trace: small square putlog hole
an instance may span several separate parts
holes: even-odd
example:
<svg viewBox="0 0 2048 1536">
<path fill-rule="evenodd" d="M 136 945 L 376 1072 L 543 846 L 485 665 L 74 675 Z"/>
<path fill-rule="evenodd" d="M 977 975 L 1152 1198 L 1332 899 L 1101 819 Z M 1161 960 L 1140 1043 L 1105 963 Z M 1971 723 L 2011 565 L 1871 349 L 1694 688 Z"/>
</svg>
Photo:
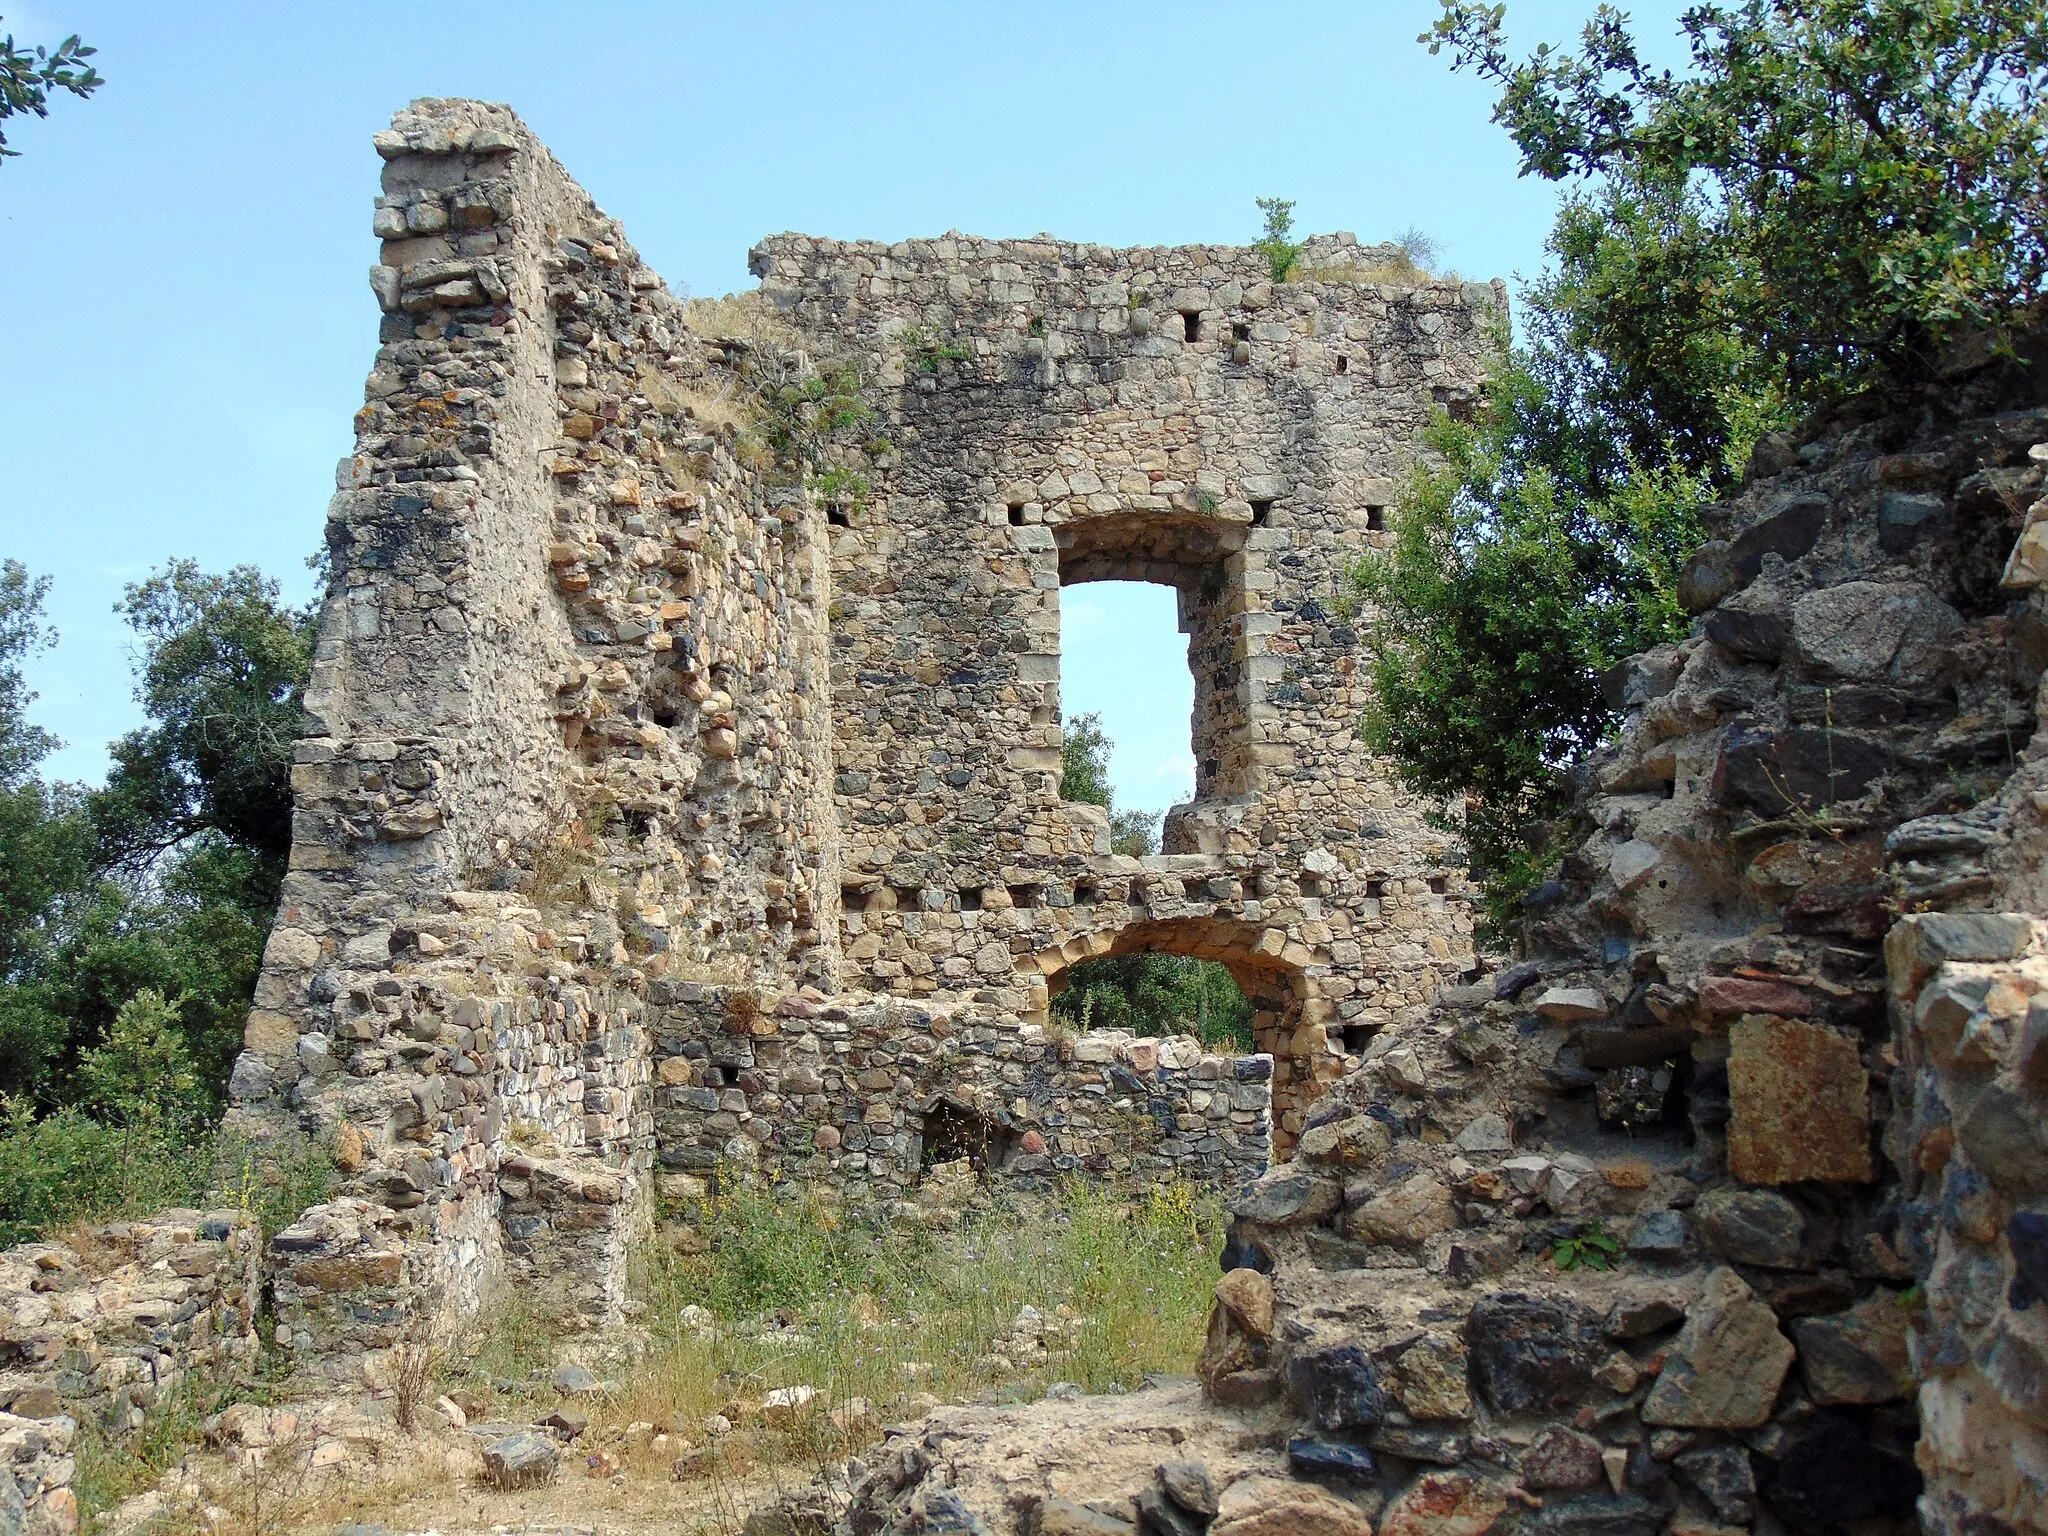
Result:
<svg viewBox="0 0 2048 1536">
<path fill-rule="evenodd" d="M 1269 499 L 1254 499 L 1250 502 L 1253 525 L 1261 527 L 1268 525 L 1274 502 Z"/>
<path fill-rule="evenodd" d="M 1367 522 L 1368 531 L 1384 531 L 1386 527 L 1386 508 L 1382 505 L 1371 505 L 1366 508 Z"/>
<path fill-rule="evenodd" d="M 1195 312 L 1182 312 L 1184 340 L 1190 343 L 1198 342 L 1202 339 L 1200 314 Z"/>
</svg>

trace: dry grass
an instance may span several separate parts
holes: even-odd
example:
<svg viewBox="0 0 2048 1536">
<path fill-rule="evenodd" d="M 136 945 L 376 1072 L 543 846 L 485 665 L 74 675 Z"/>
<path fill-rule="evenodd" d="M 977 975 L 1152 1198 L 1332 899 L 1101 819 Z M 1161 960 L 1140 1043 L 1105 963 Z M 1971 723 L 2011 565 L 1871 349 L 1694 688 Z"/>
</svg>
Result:
<svg viewBox="0 0 2048 1536">
<path fill-rule="evenodd" d="M 880 1439 L 881 1427 L 944 1402 L 1033 1399 L 1060 1380 L 1099 1392 L 1135 1386 L 1150 1372 L 1186 1373 L 1198 1348 L 1213 1281 L 1220 1211 L 1211 1197 L 1179 1183 L 1128 1193 L 1079 1183 L 1044 1201 L 989 1196 L 974 1210 L 927 1209 L 927 1222 L 866 1220 L 842 1210 L 827 1191 L 736 1189 L 694 1207 L 693 1253 L 662 1242 L 647 1253 L 639 1283 L 645 1325 L 629 1362 L 597 1368 L 616 1388 L 579 1403 L 592 1417 L 548 1488 L 501 1494 L 481 1484 L 479 1446 L 422 1406 L 416 1435 L 385 1419 L 371 1434 L 321 1424 L 311 1412 L 261 1452 L 236 1447 L 186 1463 L 144 1531 L 272 1536 L 359 1521 L 466 1536 L 508 1526 L 572 1524 L 654 1536 L 732 1536 L 752 1511 Z M 548 1368 L 587 1340 L 555 1337 L 549 1319 L 516 1298 L 494 1310 L 470 1357 L 448 1363 L 420 1398 L 451 1390 L 478 1420 L 533 1423 L 557 1406 Z M 341 1437 L 350 1445 L 346 1464 L 315 1467 L 316 1451 Z M 1015 1323 L 1027 1305 L 1044 1319 L 1020 1334 Z M 961 1185 L 962 1178 L 928 1180 L 926 1193 Z"/>
<path fill-rule="evenodd" d="M 800 346 L 800 337 L 759 289 L 717 298 L 692 298 L 685 307 L 684 321 L 697 335 L 714 340 L 737 340 L 757 349 L 775 348 L 792 351 Z"/>
</svg>

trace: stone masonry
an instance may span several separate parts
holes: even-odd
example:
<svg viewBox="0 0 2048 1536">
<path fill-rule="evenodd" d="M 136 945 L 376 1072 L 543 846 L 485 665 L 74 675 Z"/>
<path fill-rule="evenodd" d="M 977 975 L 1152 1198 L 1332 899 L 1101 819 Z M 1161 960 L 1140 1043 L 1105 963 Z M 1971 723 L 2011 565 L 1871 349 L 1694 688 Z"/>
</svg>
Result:
<svg viewBox="0 0 2048 1536">
<path fill-rule="evenodd" d="M 1135 250 L 953 237 L 881 249 L 778 236 L 753 253 L 774 341 L 704 329 L 506 108 L 427 100 L 377 136 L 380 346 L 329 516 L 331 580 L 296 764 L 293 860 L 232 1087 L 243 1127 L 332 1138 L 343 1189 L 278 1240 L 280 1339 L 325 1370 L 396 1348 L 418 1321 L 447 1328 L 503 1281 L 542 1289 L 593 1321 L 620 1316 L 627 1261 L 660 1193 L 687 1206 L 717 1178 L 763 1168 L 884 1201 L 904 1198 L 945 1148 L 1024 1181 L 1093 1170 L 1238 1182 L 1289 1152 L 1309 1102 L 1369 1041 L 1472 966 L 1470 908 L 1452 848 L 1357 746 L 1359 635 L 1338 602 L 1345 564 L 1372 549 L 1427 413 L 1475 399 L 1499 286 L 1361 281 L 1375 254 L 1340 236 L 1312 243 L 1305 280 L 1276 285 L 1255 250 Z M 1059 800 L 1059 595 L 1063 583 L 1116 577 L 1174 585 L 1196 680 L 1197 799 L 1169 815 L 1161 856 L 1112 856 L 1101 812 Z M 1160 949 L 1225 963 L 1255 1004 L 1258 1055 L 1232 1062 L 1192 1043 L 1050 1033 L 1047 1001 L 1080 959 Z M 818 359 L 857 373 L 881 446 L 868 495 L 837 498 L 752 415 L 765 378 L 807 381 Z"/>
</svg>

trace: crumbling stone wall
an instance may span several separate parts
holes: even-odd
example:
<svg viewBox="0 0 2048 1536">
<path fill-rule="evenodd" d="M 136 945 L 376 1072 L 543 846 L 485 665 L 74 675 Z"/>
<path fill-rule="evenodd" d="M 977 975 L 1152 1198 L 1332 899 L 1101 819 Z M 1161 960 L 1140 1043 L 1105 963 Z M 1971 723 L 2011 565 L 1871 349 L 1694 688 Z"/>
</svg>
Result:
<svg viewBox="0 0 2048 1536">
<path fill-rule="evenodd" d="M 676 984 L 656 1032 L 657 1134 L 664 1195 L 685 1207 L 707 1194 L 707 1182 L 722 1166 L 754 1169 L 780 1182 L 818 1183 L 866 1204 L 906 1199 L 931 1164 L 968 1156 L 985 1173 L 1017 1186 L 1047 1188 L 1058 1175 L 1093 1174 L 1137 1180 L 1183 1178 L 1229 1187 L 1261 1174 L 1270 1159 L 1270 1058 L 1218 1056 L 1187 1036 L 1153 1039 L 1105 1030 L 1061 1038 L 1003 1008 L 973 1003 L 946 1005 L 860 995 L 842 999 L 786 997 L 764 1012 L 752 990 Z"/>
<path fill-rule="evenodd" d="M 890 443 L 871 501 L 835 512 L 833 680 L 849 973 L 874 990 L 919 995 L 976 988 L 1037 1018 L 1075 961 L 1142 948 L 1222 959 L 1259 1004 L 1258 1043 L 1274 1054 L 1278 1146 L 1290 1145 L 1307 1102 L 1375 1028 L 1414 1014 L 1471 962 L 1470 924 L 1454 853 L 1360 747 L 1357 621 L 1340 602 L 1345 566 L 1388 538 L 1385 517 L 1431 409 L 1469 405 L 1481 385 L 1484 328 L 1505 312 L 1500 284 L 1376 282 L 1366 273 L 1387 255 L 1341 235 L 1309 243 L 1301 281 L 1276 286 L 1261 252 L 1232 246 L 1120 251 L 1041 238 L 843 243 L 786 235 L 761 243 L 751 258 L 764 292 L 807 334 L 858 364 L 878 384 Z M 1111 857 L 1100 812 L 1060 801 L 1060 593 L 1064 585 L 1110 578 L 1173 585 L 1195 679 L 1196 799 L 1167 816 L 1164 858 L 1140 863 Z"/>
<path fill-rule="evenodd" d="M 1779 1530 L 1972 1533 L 2039 1530 L 2048 1518 L 2041 1231 L 2048 1153 L 2040 1063 L 2044 990 L 2042 608 L 2048 409 L 1965 419 L 1877 420 L 1762 446 L 1747 482 L 1712 515 L 1713 537 L 1683 576 L 1692 635 L 1621 667 L 1611 681 L 1628 721 L 1616 745 L 1591 762 L 1561 876 L 1529 900 L 1521 958 L 1375 1037 L 1351 1072 L 1309 1110 L 1295 1157 L 1241 1194 L 1200 1369 L 1213 1422 L 1188 1429 L 1189 1442 L 1285 1444 L 1287 1478 L 1262 1465 L 1224 1489 L 1212 1534 L 1304 1527 L 1351 1533 Z M 954 1490 L 989 1531 L 1025 1529 L 1033 1502 L 1083 1503 L 1137 1530 L 1174 1471 L 978 1464 L 935 1424 L 897 1436 L 868 1461 L 843 1529 L 911 1530 Z M 1992 391 L 1959 379 L 1948 402 Z"/>
<path fill-rule="evenodd" d="M 331 581 L 298 761 L 293 863 L 233 1085 L 240 1118 L 258 1131 L 289 1123 L 337 1138 L 347 1196 L 377 1201 L 431 1260 L 407 1285 L 460 1310 L 503 1270 L 565 1287 L 580 1310 L 613 1316 L 622 1298 L 624 1248 L 648 1217 L 645 1178 L 653 1152 L 645 994 L 650 978 L 737 968 L 769 987 L 830 978 L 836 954 L 836 842 L 828 799 L 822 519 L 735 458 L 733 441 L 693 419 L 679 393 L 718 353 L 682 327 L 679 303 L 508 110 L 473 103 L 420 102 L 377 139 L 387 166 L 374 224 L 385 245 L 371 281 L 383 313 L 382 342 L 330 517 Z"/>
<path fill-rule="evenodd" d="M 762 247 L 766 292 L 815 352 L 855 359 L 897 445 L 865 507 L 816 506 L 800 466 L 745 438 L 747 341 L 697 334 L 658 276 L 507 109 L 466 101 L 420 101 L 377 138 L 380 347 L 329 518 L 331 578 L 295 769 L 294 854 L 232 1087 L 243 1127 L 332 1137 L 341 1195 L 279 1249 L 293 1347 L 314 1356 L 388 1350 L 421 1312 L 448 1326 L 503 1277 L 548 1291 L 591 1320 L 617 1316 L 657 1157 L 811 1156 L 836 1131 L 828 1175 L 892 1190 L 915 1173 L 927 1114 L 1004 1092 L 1006 1120 L 1058 1168 L 1129 1156 L 1094 1103 L 1121 1072 L 1155 1164 L 1223 1178 L 1288 1150 L 1307 1102 L 1377 1027 L 1421 1012 L 1439 981 L 1470 967 L 1470 918 L 1451 852 L 1354 745 L 1357 632 L 1333 606 L 1344 562 L 1384 536 L 1380 514 L 1427 409 L 1472 398 L 1496 287 L 1381 285 L 1326 268 L 1373 258 L 1342 238 L 1313 248 L 1318 280 L 1275 289 L 1248 250 L 1113 252 L 1049 243 L 931 242 L 885 253 L 786 238 Z M 1199 800 L 1172 816 L 1165 856 L 1110 857 L 1099 812 L 1058 802 L 1057 590 L 1064 579 L 1168 579 L 1179 589 L 1198 689 Z M 1263 1062 L 1154 1064 L 1073 1060 L 1023 1036 L 1072 962 L 1143 947 L 1221 958 L 1254 998 Z M 912 997 L 860 1051 L 926 1062 L 887 1094 L 841 1073 L 832 1092 L 786 1094 L 779 1074 L 688 1057 L 692 988 L 727 986 L 842 1013 L 841 975 L 866 993 Z M 385 1300 L 359 1312 L 344 1299 L 359 1283 Z M 972 1021 L 942 1049 L 934 1020 Z"/>
<path fill-rule="evenodd" d="M 84 1420 L 120 1433 L 140 1428 L 154 1408 L 193 1377 L 218 1380 L 253 1364 L 258 1347 L 260 1229 L 246 1212 L 169 1210 L 141 1220 L 78 1229 L 59 1240 L 21 1245 L 0 1253 L 0 1306 L 6 1353 L 0 1384 L 0 1528 L 40 1533 L 76 1531 L 81 1513 L 74 1490 L 76 1433 Z"/>
</svg>

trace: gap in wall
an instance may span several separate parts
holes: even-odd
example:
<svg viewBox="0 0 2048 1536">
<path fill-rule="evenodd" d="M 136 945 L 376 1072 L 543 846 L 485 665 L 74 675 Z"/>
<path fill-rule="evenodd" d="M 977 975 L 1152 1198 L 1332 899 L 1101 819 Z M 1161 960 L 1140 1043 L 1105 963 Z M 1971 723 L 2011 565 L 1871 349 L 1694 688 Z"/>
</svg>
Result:
<svg viewBox="0 0 2048 1536">
<path fill-rule="evenodd" d="M 1159 813 L 1193 798 L 1195 765 L 1191 737 L 1194 690 L 1188 663 L 1187 637 L 1179 632 L 1176 589 L 1152 583 L 1107 581 L 1069 585 L 1062 590 L 1061 676 L 1060 693 L 1063 719 L 1069 726 L 1084 714 L 1095 713 L 1114 748 L 1108 765 L 1117 809 Z"/>
</svg>

